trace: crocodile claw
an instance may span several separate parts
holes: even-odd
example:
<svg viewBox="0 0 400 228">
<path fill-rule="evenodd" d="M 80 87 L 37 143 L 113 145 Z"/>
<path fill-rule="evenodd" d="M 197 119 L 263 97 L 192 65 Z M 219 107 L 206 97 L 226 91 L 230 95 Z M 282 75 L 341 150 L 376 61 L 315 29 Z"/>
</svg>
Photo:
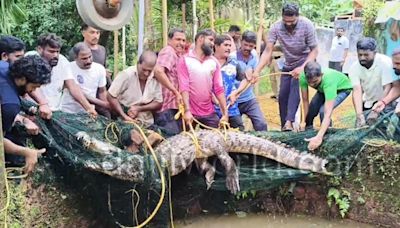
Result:
<svg viewBox="0 0 400 228">
<path fill-rule="evenodd" d="M 211 187 L 211 186 L 215 181 L 214 179 L 216 170 L 214 169 L 216 168 L 212 167 L 206 172 L 205 176 L 206 180 L 207 189 L 208 191 Z"/>
<path fill-rule="evenodd" d="M 208 190 L 209 190 L 214 182 L 216 181 L 214 180 L 208 181 L 206 178 L 207 191 Z"/>
<path fill-rule="evenodd" d="M 239 178 L 238 172 L 236 169 L 235 171 L 229 174 L 227 174 L 226 181 L 226 186 L 229 191 L 233 194 L 235 195 L 240 191 Z"/>
</svg>

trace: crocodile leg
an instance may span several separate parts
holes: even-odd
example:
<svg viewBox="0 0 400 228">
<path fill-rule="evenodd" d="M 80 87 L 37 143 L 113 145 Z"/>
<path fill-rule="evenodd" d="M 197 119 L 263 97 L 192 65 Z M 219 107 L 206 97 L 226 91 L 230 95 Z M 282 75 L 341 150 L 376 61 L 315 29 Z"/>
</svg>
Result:
<svg viewBox="0 0 400 228">
<path fill-rule="evenodd" d="M 217 156 L 225 170 L 226 176 L 226 186 L 229 191 L 233 194 L 235 194 L 240 191 L 239 180 L 239 176 L 237 168 L 235 163 L 233 159 L 229 156 L 228 152 L 222 152 L 222 150 L 217 153 Z"/>
<path fill-rule="evenodd" d="M 208 191 L 211 187 L 212 183 L 214 183 L 214 178 L 216 170 L 215 169 L 207 160 L 207 158 L 199 158 L 194 161 L 196 162 L 197 166 L 201 173 L 205 173 L 205 174 L 207 189 Z"/>
<path fill-rule="evenodd" d="M 235 194 L 240 191 L 239 180 L 239 176 L 237 168 L 235 163 L 233 159 L 230 157 L 228 152 L 226 143 L 222 137 L 217 137 L 219 138 L 214 138 L 213 142 L 211 145 L 210 150 L 217 156 L 225 170 L 226 178 L 226 186 L 229 191 L 233 194 Z"/>
</svg>

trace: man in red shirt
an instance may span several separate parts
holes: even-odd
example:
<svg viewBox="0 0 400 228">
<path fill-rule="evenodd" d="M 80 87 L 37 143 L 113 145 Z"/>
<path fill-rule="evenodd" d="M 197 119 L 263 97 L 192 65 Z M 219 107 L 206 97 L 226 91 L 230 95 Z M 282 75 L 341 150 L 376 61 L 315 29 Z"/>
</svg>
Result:
<svg viewBox="0 0 400 228">
<path fill-rule="evenodd" d="M 185 51 L 186 36 L 184 30 L 178 28 L 174 28 L 169 31 L 168 38 L 168 45 L 159 52 L 155 72 L 155 77 L 162 86 L 163 103 L 160 111 L 155 116 L 155 124 L 164 128 L 172 134 L 177 134 L 182 130 L 181 121 L 173 119 L 178 110 L 179 103 L 182 103 L 182 98 L 179 92 L 178 86 L 177 65 L 179 58 Z"/>
</svg>

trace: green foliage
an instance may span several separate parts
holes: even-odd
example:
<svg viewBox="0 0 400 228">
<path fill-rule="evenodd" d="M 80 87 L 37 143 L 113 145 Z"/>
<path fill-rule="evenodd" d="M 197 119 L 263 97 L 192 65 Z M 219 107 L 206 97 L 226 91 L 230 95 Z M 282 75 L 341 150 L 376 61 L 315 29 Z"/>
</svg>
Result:
<svg viewBox="0 0 400 228">
<path fill-rule="evenodd" d="M 350 196 L 350 192 L 343 190 L 340 192 L 338 189 L 334 188 L 330 188 L 327 195 L 327 202 L 330 207 L 332 206 L 332 202 L 334 201 L 337 206 L 338 206 L 340 215 L 341 215 L 343 219 L 344 217 L 349 210 L 350 206 L 350 202 L 351 198 Z"/>
<path fill-rule="evenodd" d="M 22 21 L 26 20 L 26 13 L 21 9 L 20 4 L 25 2 L 24 1 L 26 0 L 19 0 L 21 1 L 13 0 L 0 0 L 0 33 L 9 34 L 11 34 L 12 28 L 17 25 L 21 23 L 22 23 Z"/>
<path fill-rule="evenodd" d="M 324 25 L 330 24 L 335 16 L 342 14 L 351 12 L 353 8 L 351 0 L 299 0 L 298 2 L 300 6 L 301 14 L 305 16 L 317 24 Z"/>
<path fill-rule="evenodd" d="M 400 162 L 400 153 L 389 153 L 384 150 L 379 151 L 373 154 L 368 154 L 367 159 L 370 164 L 374 164 L 372 171 L 377 175 L 381 177 L 382 179 L 380 184 L 387 187 L 392 188 L 397 188 L 400 184 L 398 169 Z M 400 147 L 398 146 L 393 148 L 399 149 Z"/>
<path fill-rule="evenodd" d="M 236 194 L 236 198 L 237 200 L 244 199 L 248 198 L 249 197 L 255 198 L 256 196 L 257 191 L 255 190 L 251 190 L 247 191 L 241 191 Z"/>
<path fill-rule="evenodd" d="M 365 200 L 363 197 L 359 196 L 357 199 L 357 202 L 362 205 L 365 204 L 366 201 Z"/>
<path fill-rule="evenodd" d="M 381 9 L 384 5 L 385 0 L 369 0 L 367 5 L 366 4 L 363 10 L 363 18 L 365 23 L 364 30 L 364 35 L 367 36 L 374 37 L 378 37 L 380 32 L 380 28 L 379 30 L 380 25 L 379 24 L 375 24 L 374 22 L 377 16 L 379 9 Z"/>
<path fill-rule="evenodd" d="M 75 1 L 71 0 L 37 0 L 31 1 L 21 2 L 20 6 L 26 13 L 27 18 L 23 23 L 13 26 L 12 33 L 26 42 L 27 46 L 27 50 L 33 50 L 36 46 L 36 40 L 39 35 L 45 33 L 55 33 L 63 38 L 64 43 L 62 51 L 65 53 L 78 41 L 82 40 L 82 37 L 79 31 L 82 22 L 80 18 L 75 5 Z"/>
<path fill-rule="evenodd" d="M 328 181 L 329 186 L 340 186 L 342 183 L 342 177 L 340 176 L 333 176 L 329 178 Z"/>
<path fill-rule="evenodd" d="M 26 42 L 29 50 L 34 49 L 36 45 L 36 39 L 41 33 L 53 32 L 63 37 L 64 43 L 62 52 L 65 54 L 69 48 L 82 39 L 79 31 L 81 20 L 78 15 L 74 0 L 35 0 L 31 1 L 23 0 L 1 0 L 2 6 L 2 13 L 0 17 L 0 29 L 5 30 L 12 31 L 12 34 L 18 36 Z M 244 30 L 257 30 L 259 21 L 259 0 L 214 0 L 215 26 L 217 32 L 222 33 L 227 30 L 233 19 L 244 17 L 242 22 L 238 23 Z M 316 22 L 323 23 L 327 22 L 334 16 L 349 10 L 349 0 L 330 1 L 316 0 L 298 0 L 301 9 L 301 13 Z M 151 0 L 151 21 L 146 24 L 145 44 L 147 48 L 157 51 L 162 48 L 162 34 L 161 1 L 155 0 Z M 137 53 L 138 37 L 138 4 L 135 4 L 135 13 L 130 24 L 127 27 L 127 42 L 126 51 L 128 64 L 132 63 L 136 57 Z M 168 2 L 168 28 L 182 26 L 182 1 L 176 0 L 172 0 Z M 281 9 L 283 1 L 266 1 L 265 15 L 266 27 L 280 17 Z M 199 29 L 210 27 L 209 14 L 209 0 L 197 0 L 197 16 L 199 20 Z M 186 15 L 188 40 L 192 37 L 193 16 L 192 15 L 192 0 L 186 0 Z M 104 45 L 107 47 L 108 53 L 112 53 L 112 42 L 108 42 L 110 46 Z M 244 15 L 237 15 L 238 12 L 231 9 L 237 9 Z M 103 43 L 107 45 L 107 37 Z M 380 0 L 373 0 L 377 2 Z"/>
<path fill-rule="evenodd" d="M 26 212 L 25 207 L 25 192 L 23 188 L 19 185 L 11 181 L 9 181 L 10 204 L 7 210 L 7 224 L 11 227 L 24 227 L 24 216 Z M 0 214 L 0 224 L 4 223 L 3 218 L 4 220 L 4 212 L 3 212 L 1 213 Z"/>
</svg>

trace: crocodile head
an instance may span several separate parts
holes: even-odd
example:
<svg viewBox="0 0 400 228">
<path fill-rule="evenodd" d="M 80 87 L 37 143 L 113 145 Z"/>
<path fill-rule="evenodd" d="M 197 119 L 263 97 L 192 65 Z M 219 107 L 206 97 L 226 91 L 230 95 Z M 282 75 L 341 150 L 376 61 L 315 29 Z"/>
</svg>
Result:
<svg viewBox="0 0 400 228">
<path fill-rule="evenodd" d="M 332 175 L 332 173 L 328 171 L 327 172 L 326 166 L 328 162 L 328 160 L 319 157 L 313 154 L 311 154 L 307 152 L 302 152 L 298 158 L 297 159 L 297 168 L 305 170 L 309 170 L 313 172 L 319 173 L 327 175 Z"/>
</svg>

